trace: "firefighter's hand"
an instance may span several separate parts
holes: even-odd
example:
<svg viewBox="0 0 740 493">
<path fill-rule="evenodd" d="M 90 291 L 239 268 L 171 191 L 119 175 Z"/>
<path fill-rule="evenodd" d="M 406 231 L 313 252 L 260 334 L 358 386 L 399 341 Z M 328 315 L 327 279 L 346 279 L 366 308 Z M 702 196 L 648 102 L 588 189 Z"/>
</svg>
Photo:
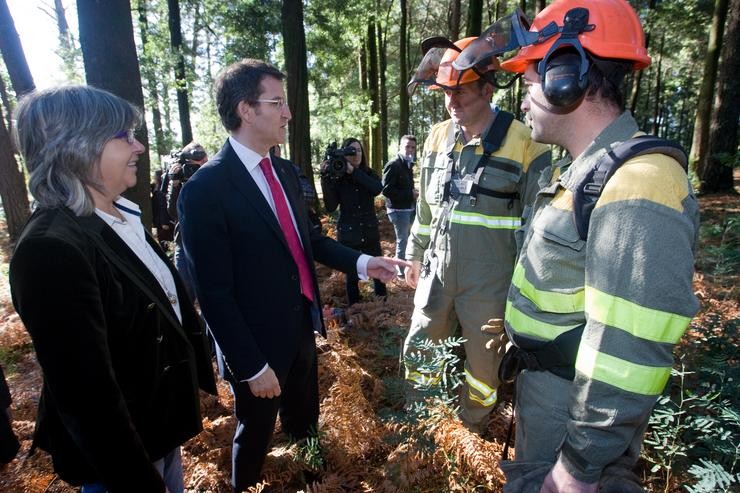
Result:
<svg viewBox="0 0 740 493">
<path fill-rule="evenodd" d="M 508 338 L 504 329 L 504 323 L 503 319 L 490 319 L 481 327 L 481 331 L 488 337 L 490 337 L 485 344 L 486 349 L 492 351 L 500 357 L 501 357 L 505 354 L 508 341 Z"/>
<path fill-rule="evenodd" d="M 407 284 L 411 287 L 415 289 L 417 286 L 421 268 L 421 262 L 417 260 L 412 260 L 410 268 L 406 268 L 405 273 L 405 280 Z"/>
</svg>

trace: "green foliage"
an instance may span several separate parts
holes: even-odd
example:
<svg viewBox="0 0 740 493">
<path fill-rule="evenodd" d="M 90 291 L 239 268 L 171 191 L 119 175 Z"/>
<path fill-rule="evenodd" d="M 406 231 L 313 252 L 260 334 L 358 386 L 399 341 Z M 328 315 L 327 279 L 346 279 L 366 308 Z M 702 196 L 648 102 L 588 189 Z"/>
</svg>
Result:
<svg viewBox="0 0 740 493">
<path fill-rule="evenodd" d="M 680 369 L 672 371 L 673 383 L 659 400 L 651 416 L 647 435 L 644 442 L 643 457 L 652 465 L 651 472 L 661 476 L 668 490 L 672 476 L 680 476 L 685 485 L 692 479 L 685 477 L 687 471 L 694 479 L 687 489 L 692 492 L 725 491 L 714 489 L 734 481 L 737 476 L 737 463 L 740 450 L 740 396 L 737 391 L 737 383 L 740 376 L 737 365 L 737 353 L 738 319 L 721 323 L 716 316 L 705 326 L 696 326 L 692 328 L 702 335 L 695 340 L 696 347 L 686 353 L 694 355 L 690 361 L 686 355 L 680 358 Z M 687 371 L 688 366 L 695 371 Z"/>
<path fill-rule="evenodd" d="M 298 448 L 297 457 L 300 462 L 313 471 L 317 471 L 325 466 L 325 460 L 322 452 L 321 443 L 322 439 L 325 437 L 325 433 L 315 429 L 312 429 L 309 436 L 297 442 Z"/>
<path fill-rule="evenodd" d="M 697 263 L 703 271 L 711 273 L 716 276 L 722 276 L 737 272 L 740 267 L 740 251 L 737 247 L 740 236 L 740 216 L 734 215 L 717 224 L 703 225 L 700 229 L 700 237 L 704 240 L 713 238 L 719 240 L 717 244 L 707 244 L 701 251 Z"/>
</svg>

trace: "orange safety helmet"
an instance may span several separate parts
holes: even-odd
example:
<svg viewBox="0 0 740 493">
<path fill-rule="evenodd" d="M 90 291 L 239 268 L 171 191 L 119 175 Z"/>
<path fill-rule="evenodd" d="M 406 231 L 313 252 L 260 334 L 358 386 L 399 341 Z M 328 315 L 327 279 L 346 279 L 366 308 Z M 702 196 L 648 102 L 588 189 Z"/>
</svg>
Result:
<svg viewBox="0 0 740 493">
<path fill-rule="evenodd" d="M 626 0 L 556 0 L 535 17 L 530 32 L 541 32 L 550 22 L 559 26 L 563 24 L 566 14 L 573 9 L 579 8 L 588 9 L 588 23 L 594 27 L 578 34 L 577 39 L 584 50 L 601 58 L 633 61 L 633 70 L 640 70 L 652 63 L 646 49 L 643 29 L 636 13 Z M 511 72 L 524 73 L 528 64 L 544 59 L 557 40 L 563 39 L 558 34 L 542 42 L 523 47 L 516 56 L 501 63 L 501 69 Z"/>
<path fill-rule="evenodd" d="M 491 57 L 487 64 L 483 63 L 478 65 L 473 69 L 459 71 L 453 67 L 453 63 L 464 49 L 472 42 L 478 38 L 474 36 L 461 39 L 454 43 L 458 50 L 451 48 L 447 49 L 439 63 L 439 66 L 435 80 L 436 84 L 431 86 L 430 89 L 455 88 L 461 85 L 475 81 L 481 78 L 480 74 L 484 74 L 491 71 L 498 70 L 500 67 L 497 57 Z"/>
</svg>

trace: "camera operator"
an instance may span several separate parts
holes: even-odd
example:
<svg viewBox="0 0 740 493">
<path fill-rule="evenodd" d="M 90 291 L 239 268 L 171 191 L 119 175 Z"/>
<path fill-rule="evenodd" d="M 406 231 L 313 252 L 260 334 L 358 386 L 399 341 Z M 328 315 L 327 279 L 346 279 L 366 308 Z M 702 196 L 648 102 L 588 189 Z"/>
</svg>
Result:
<svg viewBox="0 0 740 493">
<path fill-rule="evenodd" d="M 321 179 L 324 203 L 328 212 L 334 212 L 339 206 L 340 214 L 337 226 L 337 240 L 343 244 L 372 256 L 382 255 L 377 217 L 375 212 L 374 199 L 382 190 L 381 180 L 369 167 L 360 141 L 354 138 L 348 138 L 343 143 L 341 149 L 337 149 L 335 144 L 328 149 L 326 158 L 321 167 Z M 346 287 L 349 306 L 361 300 L 358 284 L 359 278 L 355 275 L 346 274 Z M 386 286 L 380 281 L 374 279 L 374 293 L 379 296 L 386 296 Z"/>
<path fill-rule="evenodd" d="M 179 229 L 177 206 L 177 201 L 183 184 L 204 164 L 208 161 L 208 156 L 203 146 L 196 142 L 191 142 L 175 155 L 177 159 L 171 166 L 168 173 L 169 183 L 167 202 L 169 215 L 175 222 L 175 265 L 188 291 L 192 302 L 195 298 L 195 292 L 192 277 L 189 271 L 182 247 L 182 241 Z"/>
</svg>

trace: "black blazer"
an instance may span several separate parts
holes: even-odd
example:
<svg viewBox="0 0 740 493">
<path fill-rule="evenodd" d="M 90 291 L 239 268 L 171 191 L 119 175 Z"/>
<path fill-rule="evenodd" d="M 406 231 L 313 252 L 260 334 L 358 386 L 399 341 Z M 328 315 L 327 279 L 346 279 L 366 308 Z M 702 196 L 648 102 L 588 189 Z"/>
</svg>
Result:
<svg viewBox="0 0 740 493">
<path fill-rule="evenodd" d="M 390 161 L 384 166 L 382 182 L 382 192 L 386 199 L 386 207 L 394 209 L 411 209 L 415 208 L 415 200 L 413 192 L 414 187 L 413 170 L 401 156 L 397 154 L 396 158 Z"/>
<path fill-rule="evenodd" d="M 243 381 L 255 375 L 268 363 L 278 375 L 286 373 L 299 348 L 300 330 L 304 330 L 303 303 L 297 268 L 275 215 L 246 168 L 227 141 L 217 155 L 193 175 L 183 186 L 178 206 L 183 243 L 195 282 L 198 300 L 216 342 L 222 374 L 228 381 Z M 311 308 L 314 330 L 325 334 L 320 308 L 319 291 L 313 268 L 314 259 L 331 267 L 346 272 L 356 272 L 356 261 L 360 254 L 322 235 L 318 229 L 311 226 L 294 166 L 287 160 L 271 157 L 277 175 L 284 189 L 297 224 L 300 238 L 312 269 L 316 298 Z"/>
<path fill-rule="evenodd" d="M 322 186 L 324 203 L 328 212 L 332 212 L 339 207 L 340 213 L 337 225 L 337 238 L 341 243 L 357 248 L 363 248 L 369 245 L 378 246 L 373 250 L 373 255 L 380 255 L 378 222 L 373 199 L 380 193 L 382 188 L 381 181 L 371 169 L 364 170 L 358 167 L 350 174 L 346 174 L 339 178 L 334 178 L 326 174 L 322 175 Z"/>
<path fill-rule="evenodd" d="M 215 395 L 216 387 L 203 329 L 175 270 L 150 234 L 147 241 L 168 266 L 175 279 L 181 305 L 182 325 L 178 320 L 158 281 L 118 235 L 98 216 L 78 217 L 66 208 L 36 210 L 23 231 L 10 263 L 10 281 L 13 303 L 31 336 L 44 378 L 33 443 L 51 454 L 56 472 L 71 485 L 103 481 L 111 492 L 164 491 L 164 484 L 152 463 L 201 431 L 198 387 Z"/>
</svg>

